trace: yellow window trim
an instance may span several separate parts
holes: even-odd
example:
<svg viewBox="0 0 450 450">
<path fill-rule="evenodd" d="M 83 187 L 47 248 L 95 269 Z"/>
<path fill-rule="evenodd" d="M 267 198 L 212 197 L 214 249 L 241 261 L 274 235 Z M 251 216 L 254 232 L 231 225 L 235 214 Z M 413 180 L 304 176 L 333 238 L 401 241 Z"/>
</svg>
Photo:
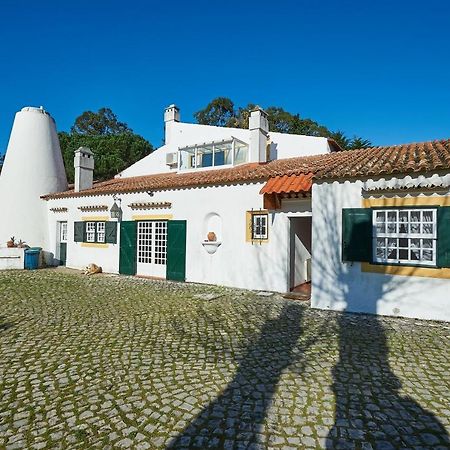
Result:
<svg viewBox="0 0 450 450">
<path fill-rule="evenodd" d="M 383 198 L 377 198 L 363 199 L 362 206 L 366 208 L 375 207 L 394 207 L 417 206 L 450 206 L 450 196 L 428 197 L 422 197 L 419 196 L 415 197 L 405 197 Z"/>
<path fill-rule="evenodd" d="M 151 215 L 148 214 L 146 215 L 133 215 L 132 218 L 133 221 L 152 220 L 172 220 L 174 215 L 170 214 Z"/>
<path fill-rule="evenodd" d="M 84 216 L 80 219 L 82 219 L 82 221 L 109 221 L 109 216 Z"/>
<path fill-rule="evenodd" d="M 450 279 L 450 268 L 437 268 L 417 267 L 411 266 L 389 265 L 376 265 L 365 262 L 361 263 L 361 271 L 363 272 L 387 274 L 391 275 L 408 276 L 426 277 L 433 278 L 439 278 Z"/>
<path fill-rule="evenodd" d="M 99 248 L 108 248 L 109 246 L 109 244 L 105 243 L 98 243 L 86 242 L 81 242 L 81 247 Z"/>
<path fill-rule="evenodd" d="M 246 242 L 250 243 L 259 244 L 263 244 L 268 243 L 269 239 L 269 222 L 268 220 L 267 227 L 267 239 L 252 239 L 251 227 L 252 221 L 252 216 L 258 214 L 269 214 L 269 210 L 256 210 L 254 211 L 246 211 Z"/>
<path fill-rule="evenodd" d="M 377 273 L 402 276 L 412 276 L 433 278 L 450 279 L 450 268 L 434 268 L 396 265 L 372 264 L 365 262 L 361 264 L 361 271 L 369 273 Z M 386 207 L 429 206 L 450 206 L 450 196 L 436 196 L 428 197 L 419 196 L 415 197 L 399 197 L 368 199 L 362 199 L 362 206 L 366 208 Z"/>
</svg>

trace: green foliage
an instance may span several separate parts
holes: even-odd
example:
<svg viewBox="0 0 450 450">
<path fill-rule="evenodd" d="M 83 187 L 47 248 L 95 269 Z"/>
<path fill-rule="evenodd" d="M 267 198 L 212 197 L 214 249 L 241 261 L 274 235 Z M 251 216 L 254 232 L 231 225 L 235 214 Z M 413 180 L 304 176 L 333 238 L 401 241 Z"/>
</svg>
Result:
<svg viewBox="0 0 450 450">
<path fill-rule="evenodd" d="M 95 162 L 94 178 L 98 181 L 111 178 L 121 171 L 150 153 L 153 149 L 152 145 L 141 136 L 134 133 L 125 123 L 119 122 L 115 114 L 108 108 L 102 108 L 96 113 L 89 111 L 85 112 L 76 119 L 70 133 L 64 132 L 58 133 L 68 181 L 71 184 L 74 180 L 74 167 L 73 162 L 75 150 L 82 146 L 88 147 L 94 152 Z"/>
<path fill-rule="evenodd" d="M 265 110 L 268 114 L 269 130 L 275 132 L 305 135 L 330 138 L 336 141 L 340 147 L 347 150 L 368 147 L 372 145 L 369 140 L 356 136 L 349 138 L 341 131 L 334 132 L 313 120 L 306 118 L 301 118 L 299 114 L 293 114 L 280 107 L 270 106 Z M 248 123 L 251 110 L 255 108 L 256 104 L 248 104 L 247 107 L 240 107 L 235 109 L 234 104 L 229 98 L 219 97 L 210 102 L 205 108 L 195 113 L 194 116 L 200 124 L 240 128 L 248 128 Z"/>
<path fill-rule="evenodd" d="M 86 111 L 76 118 L 75 122 L 71 129 L 72 134 L 73 133 L 92 136 L 105 135 L 116 135 L 126 133 L 133 133 L 126 123 L 120 122 L 118 121 L 117 117 L 110 108 L 100 108 L 97 113 L 90 111 Z"/>
<path fill-rule="evenodd" d="M 235 117 L 234 104 L 230 99 L 222 97 L 218 97 L 210 102 L 203 110 L 201 110 L 194 114 L 194 116 L 199 124 L 211 125 L 216 126 L 229 126 L 231 125 L 230 121 Z"/>
</svg>

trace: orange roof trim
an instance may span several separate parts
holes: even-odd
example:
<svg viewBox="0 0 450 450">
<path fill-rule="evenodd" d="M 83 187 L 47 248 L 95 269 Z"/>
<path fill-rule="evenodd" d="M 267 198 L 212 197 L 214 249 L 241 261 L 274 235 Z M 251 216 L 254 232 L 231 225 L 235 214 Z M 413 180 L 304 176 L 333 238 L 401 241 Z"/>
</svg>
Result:
<svg viewBox="0 0 450 450">
<path fill-rule="evenodd" d="M 277 176 L 269 179 L 265 186 L 261 189 L 260 194 L 272 194 L 307 193 L 311 191 L 314 173 L 308 173 L 308 174 L 292 175 Z"/>
</svg>

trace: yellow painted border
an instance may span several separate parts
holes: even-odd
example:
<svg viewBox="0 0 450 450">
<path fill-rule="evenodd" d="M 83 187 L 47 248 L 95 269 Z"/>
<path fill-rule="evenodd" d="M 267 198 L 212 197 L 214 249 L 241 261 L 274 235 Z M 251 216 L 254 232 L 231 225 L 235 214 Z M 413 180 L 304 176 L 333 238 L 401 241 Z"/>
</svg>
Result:
<svg viewBox="0 0 450 450">
<path fill-rule="evenodd" d="M 87 242 L 83 242 L 82 244 L 81 242 L 81 247 L 99 248 L 108 248 L 109 246 L 109 244 L 103 243 L 97 243 Z"/>
<path fill-rule="evenodd" d="M 370 198 L 362 200 L 362 206 L 366 208 L 375 207 L 396 207 L 419 206 L 450 206 L 450 196 L 446 196 L 424 197 L 416 196 L 418 197 L 403 197 L 381 198 Z"/>
<path fill-rule="evenodd" d="M 261 210 L 255 211 L 257 210 L 253 211 L 246 211 L 246 242 L 250 243 L 259 244 L 264 244 L 268 243 L 270 234 L 269 233 L 269 219 L 268 222 L 267 235 L 267 239 L 252 239 L 251 230 L 252 215 L 255 214 L 267 214 L 269 217 L 269 211 L 267 210 Z"/>
<path fill-rule="evenodd" d="M 82 219 L 82 221 L 109 221 L 109 216 L 84 216 L 80 219 Z"/>
<path fill-rule="evenodd" d="M 361 272 L 374 273 L 403 276 L 412 276 L 433 278 L 450 279 L 450 268 L 434 268 L 410 266 L 374 264 L 363 262 L 361 265 Z M 434 196 L 428 197 L 419 196 L 415 197 L 400 197 L 378 198 L 362 199 L 362 206 L 366 208 L 388 207 L 431 206 L 450 206 L 450 196 Z"/>
<path fill-rule="evenodd" d="M 134 215 L 132 216 L 132 220 L 136 221 L 149 220 L 170 220 L 174 217 L 173 216 L 172 214 L 150 215 L 146 214 L 148 215 Z"/>
<path fill-rule="evenodd" d="M 364 262 L 361 265 L 361 271 L 363 272 L 378 273 L 391 275 L 408 276 L 426 277 L 433 278 L 439 278 L 450 279 L 450 268 L 431 268 L 423 267 L 388 265 L 376 265 Z"/>
</svg>

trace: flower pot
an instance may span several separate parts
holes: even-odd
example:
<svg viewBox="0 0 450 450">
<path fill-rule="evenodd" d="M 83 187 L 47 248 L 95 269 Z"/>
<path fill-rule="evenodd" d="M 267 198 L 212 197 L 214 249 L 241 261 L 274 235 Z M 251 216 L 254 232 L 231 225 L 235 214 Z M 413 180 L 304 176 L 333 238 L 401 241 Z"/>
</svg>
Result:
<svg viewBox="0 0 450 450">
<path fill-rule="evenodd" d="M 215 242 L 217 239 L 217 237 L 215 233 L 213 232 L 208 232 L 207 237 L 208 241 L 211 242 Z"/>
</svg>

